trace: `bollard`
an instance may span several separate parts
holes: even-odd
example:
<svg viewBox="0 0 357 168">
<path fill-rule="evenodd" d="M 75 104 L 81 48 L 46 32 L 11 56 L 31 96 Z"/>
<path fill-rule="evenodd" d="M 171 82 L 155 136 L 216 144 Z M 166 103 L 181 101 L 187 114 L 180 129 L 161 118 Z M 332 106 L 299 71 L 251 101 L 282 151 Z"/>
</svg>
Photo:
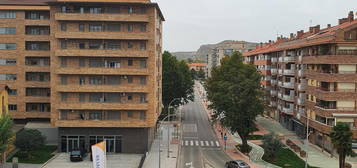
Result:
<svg viewBox="0 0 357 168">
<path fill-rule="evenodd" d="M 12 168 L 18 168 L 18 158 L 17 157 L 13 157 L 12 162 Z"/>
</svg>

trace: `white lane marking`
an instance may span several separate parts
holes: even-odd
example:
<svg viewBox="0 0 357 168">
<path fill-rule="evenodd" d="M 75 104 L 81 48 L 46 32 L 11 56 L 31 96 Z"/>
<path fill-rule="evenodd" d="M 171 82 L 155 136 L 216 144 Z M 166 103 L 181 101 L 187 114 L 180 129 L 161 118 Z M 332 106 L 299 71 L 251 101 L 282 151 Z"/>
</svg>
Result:
<svg viewBox="0 0 357 168">
<path fill-rule="evenodd" d="M 199 141 L 201 142 L 201 146 L 204 146 L 204 142 L 203 141 Z"/>
<path fill-rule="evenodd" d="M 211 141 L 211 146 L 214 146 L 214 141 Z"/>
<path fill-rule="evenodd" d="M 207 141 L 205 141 L 207 147 L 208 145 L 209 147 L 209 142 Z"/>
<path fill-rule="evenodd" d="M 199 142 L 197 141 L 195 141 L 195 145 L 198 146 L 199 146 Z"/>
<path fill-rule="evenodd" d="M 216 141 L 216 144 L 219 148 L 220 145 L 218 141 Z"/>
<path fill-rule="evenodd" d="M 188 141 L 185 141 L 185 146 L 188 146 Z"/>
<path fill-rule="evenodd" d="M 190 142 L 191 147 L 192 146 L 194 145 L 194 144 L 192 140 Z"/>
</svg>

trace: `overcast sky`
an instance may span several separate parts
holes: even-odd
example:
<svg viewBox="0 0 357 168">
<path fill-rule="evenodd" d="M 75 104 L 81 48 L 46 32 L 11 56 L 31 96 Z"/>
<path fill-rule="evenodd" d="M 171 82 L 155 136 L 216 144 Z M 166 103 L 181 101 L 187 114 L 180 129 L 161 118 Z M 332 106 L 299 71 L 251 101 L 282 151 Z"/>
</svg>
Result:
<svg viewBox="0 0 357 168">
<path fill-rule="evenodd" d="M 165 17 L 163 43 L 164 41 L 164 49 L 172 52 L 177 51 L 196 51 L 201 44 L 216 43 L 225 40 L 243 40 L 253 42 L 265 42 L 269 40 L 275 40 L 278 33 L 287 36 L 292 32 L 295 33 L 300 29 L 308 30 L 311 20 L 313 25 L 320 24 L 323 29 L 326 25 L 330 23 L 334 25 L 338 24 L 337 18 L 347 17 L 348 11 L 357 11 L 357 0 L 151 0 L 158 3 Z"/>
</svg>

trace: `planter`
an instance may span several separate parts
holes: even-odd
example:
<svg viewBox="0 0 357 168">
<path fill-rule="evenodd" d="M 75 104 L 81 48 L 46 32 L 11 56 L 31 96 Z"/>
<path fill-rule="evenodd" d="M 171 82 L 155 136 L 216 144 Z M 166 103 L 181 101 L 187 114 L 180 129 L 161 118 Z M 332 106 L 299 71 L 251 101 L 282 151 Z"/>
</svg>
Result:
<svg viewBox="0 0 357 168">
<path fill-rule="evenodd" d="M 302 150 L 300 152 L 300 157 L 301 157 L 305 158 L 306 156 L 306 152 Z"/>
</svg>

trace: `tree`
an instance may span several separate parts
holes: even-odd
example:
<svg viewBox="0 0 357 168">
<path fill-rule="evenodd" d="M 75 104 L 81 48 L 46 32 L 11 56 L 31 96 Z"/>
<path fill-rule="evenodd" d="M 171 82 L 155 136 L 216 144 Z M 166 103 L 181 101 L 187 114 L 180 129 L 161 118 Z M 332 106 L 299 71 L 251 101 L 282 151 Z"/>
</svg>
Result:
<svg viewBox="0 0 357 168">
<path fill-rule="evenodd" d="M 208 93 L 208 98 L 211 103 L 209 107 L 215 111 L 212 117 L 216 120 L 220 121 L 223 126 L 229 129 L 234 133 L 238 133 L 242 140 L 242 145 L 240 149 L 244 152 L 247 152 L 251 149 L 247 143 L 247 138 L 251 132 L 255 131 L 255 117 L 263 113 L 265 107 L 263 97 L 263 93 L 260 84 L 261 75 L 253 65 L 243 64 L 243 57 L 238 53 L 233 53 L 232 56 L 228 56 L 222 59 L 222 65 L 214 68 L 213 69 L 211 78 L 207 79 L 206 86 Z"/>
<path fill-rule="evenodd" d="M 197 79 L 201 79 L 201 80 L 205 79 L 205 75 L 206 76 L 204 71 L 201 69 L 196 73 Z"/>
<path fill-rule="evenodd" d="M 352 150 L 352 133 L 350 128 L 347 124 L 338 122 L 332 129 L 332 130 L 330 133 L 330 137 L 333 145 L 339 155 L 339 167 L 341 168 L 345 168 L 345 160 L 346 156 L 350 156 L 354 154 Z"/>
<path fill-rule="evenodd" d="M 5 163 L 6 161 L 6 155 L 5 153 L 8 149 L 9 144 L 10 146 L 11 141 L 10 141 L 14 134 L 13 133 L 12 128 L 13 122 L 10 116 L 8 115 L 3 115 L 0 119 L 0 152 L 1 156 L 2 156 L 0 160 L 3 161 L 1 163 Z"/>
<path fill-rule="evenodd" d="M 193 79 L 196 79 L 197 73 L 198 72 L 194 69 L 191 69 L 190 72 Z"/>
<path fill-rule="evenodd" d="M 190 69 L 185 61 L 179 61 L 166 50 L 163 55 L 163 78 L 162 82 L 163 92 L 163 97 L 164 113 L 161 115 L 165 116 L 168 111 L 168 105 L 172 100 L 171 106 L 175 108 L 180 105 L 185 104 L 189 101 L 194 99 L 194 90 L 193 92 L 194 81 L 192 77 Z M 178 99 L 174 101 L 174 99 Z"/>
<path fill-rule="evenodd" d="M 44 146 L 46 138 L 44 137 L 40 131 L 33 129 L 24 129 L 17 134 L 15 142 L 15 146 L 21 150 L 26 156 L 30 158 L 31 156 L 31 151 L 35 150 L 43 146 Z"/>
<path fill-rule="evenodd" d="M 265 135 L 263 137 L 263 144 L 262 146 L 264 150 L 264 154 L 267 158 L 268 159 L 274 161 L 278 152 L 282 147 L 282 145 L 279 139 L 274 133 L 269 133 L 271 134 Z"/>
</svg>

